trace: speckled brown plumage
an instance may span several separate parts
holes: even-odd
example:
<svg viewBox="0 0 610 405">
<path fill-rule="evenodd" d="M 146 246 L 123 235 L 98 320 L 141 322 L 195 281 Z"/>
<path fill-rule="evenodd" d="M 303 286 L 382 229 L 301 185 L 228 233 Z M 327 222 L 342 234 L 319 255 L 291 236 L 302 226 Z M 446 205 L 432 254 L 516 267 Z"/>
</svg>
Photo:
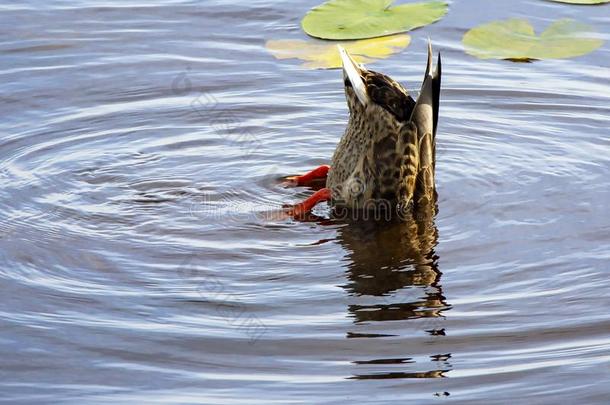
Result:
<svg viewBox="0 0 610 405">
<path fill-rule="evenodd" d="M 386 75 L 371 70 L 363 71 L 361 76 L 365 84 L 368 93 L 373 102 L 374 102 L 388 111 L 400 122 L 404 122 L 408 120 L 415 105 L 415 101 L 401 85 Z M 345 87 L 353 87 L 347 78 L 344 82 Z"/>
<path fill-rule="evenodd" d="M 353 208 L 369 208 L 384 205 L 390 208 L 405 206 L 422 199 L 432 201 L 434 193 L 435 137 L 440 87 L 440 55 L 436 72 L 431 72 L 431 55 L 429 54 L 428 65 L 422 91 L 417 103 L 400 84 L 383 74 L 368 70 L 356 64 L 347 56 L 361 80 L 355 86 L 345 72 L 344 77 L 345 90 L 350 116 L 346 130 L 333 155 L 331 167 L 327 180 L 327 187 L 331 189 L 333 204 Z M 358 84 L 363 91 L 357 94 Z"/>
</svg>

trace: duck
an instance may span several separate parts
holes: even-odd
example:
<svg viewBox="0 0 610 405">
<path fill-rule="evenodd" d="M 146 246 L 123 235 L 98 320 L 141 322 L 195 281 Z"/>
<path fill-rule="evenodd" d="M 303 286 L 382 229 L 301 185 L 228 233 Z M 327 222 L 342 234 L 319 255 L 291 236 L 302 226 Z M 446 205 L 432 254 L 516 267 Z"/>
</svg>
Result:
<svg viewBox="0 0 610 405">
<path fill-rule="evenodd" d="M 331 207 L 352 210 L 363 210 L 380 209 L 405 213 L 415 206 L 436 201 L 435 177 L 436 131 L 438 122 L 441 81 L 441 56 L 439 51 L 436 66 L 433 71 L 432 43 L 428 40 L 427 64 L 419 95 L 415 101 L 402 85 L 385 74 L 373 71 L 356 62 L 346 50 L 339 45 L 338 50 L 342 60 L 344 90 L 349 112 L 349 117 L 345 131 L 334 152 L 330 165 L 323 165 L 305 174 L 286 178 L 289 185 L 296 186 L 310 186 L 321 183 L 325 185 L 303 202 L 287 207 L 291 215 L 300 216 L 309 213 L 320 202 L 327 201 Z"/>
</svg>

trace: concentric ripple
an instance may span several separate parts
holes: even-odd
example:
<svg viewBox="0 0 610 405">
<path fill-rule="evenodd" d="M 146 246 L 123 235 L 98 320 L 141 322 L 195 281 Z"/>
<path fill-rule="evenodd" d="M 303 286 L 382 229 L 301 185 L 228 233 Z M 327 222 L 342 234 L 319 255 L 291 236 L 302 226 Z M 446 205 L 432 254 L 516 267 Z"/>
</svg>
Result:
<svg viewBox="0 0 610 405">
<path fill-rule="evenodd" d="M 300 38 L 299 19 L 313 4 L 305 2 L 181 1 L 27 1 L 0 5 L 0 24 L 4 29 L 0 67 L 0 233 L 0 391 L 10 402 L 121 402 L 279 404 L 456 400 L 461 403 L 555 403 L 606 403 L 610 338 L 610 291 L 607 280 L 610 245 L 610 157 L 607 130 L 610 126 L 609 42 L 607 7 L 575 7 L 534 0 L 507 2 L 454 2 L 445 19 L 413 34 L 413 44 L 402 53 L 373 66 L 417 90 L 423 71 L 427 35 L 443 53 L 443 90 L 437 151 L 438 213 L 430 212 L 404 224 L 333 220 L 323 204 L 307 222 L 285 216 L 281 205 L 305 199 L 313 190 L 282 187 L 281 179 L 328 162 L 348 117 L 338 71 L 307 71 L 290 61 L 276 61 L 263 47 L 267 39 Z M 459 39 L 468 27 L 521 12 L 537 27 L 567 16 L 594 24 L 607 43 L 595 53 L 576 59 L 525 64 L 476 60 L 463 53 Z"/>
</svg>

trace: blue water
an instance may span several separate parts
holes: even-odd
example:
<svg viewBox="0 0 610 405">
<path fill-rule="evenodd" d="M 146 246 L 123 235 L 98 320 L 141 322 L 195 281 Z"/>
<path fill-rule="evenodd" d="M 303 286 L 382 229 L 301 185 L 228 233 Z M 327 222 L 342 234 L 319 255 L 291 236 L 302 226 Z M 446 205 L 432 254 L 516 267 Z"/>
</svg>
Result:
<svg viewBox="0 0 610 405">
<path fill-rule="evenodd" d="M 332 221 L 324 204 L 316 209 L 319 219 L 303 223 L 278 214 L 279 206 L 307 198 L 311 190 L 281 187 L 281 177 L 328 163 L 348 119 L 339 70 L 304 70 L 296 60 L 276 60 L 264 48 L 268 39 L 306 39 L 299 26 L 301 16 L 320 1 L 6 1 L 0 5 L 0 264 L 0 401 L 11 403 L 147 403 L 264 404 L 410 401 L 414 403 L 608 403 L 610 370 L 610 218 L 608 207 L 610 200 L 610 6 L 572 6 L 540 0 L 452 2 L 444 20 L 411 33 L 412 44 L 400 53 L 370 66 L 404 83 L 409 90 L 418 90 L 424 67 L 427 37 L 443 54 L 443 91 L 437 143 L 438 214 L 418 230 L 410 224 L 388 226 Z M 539 32 L 555 19 L 570 17 L 592 25 L 607 42 L 596 52 L 573 59 L 519 63 L 478 60 L 464 53 L 460 40 L 467 28 L 506 17 L 527 17 Z"/>
</svg>

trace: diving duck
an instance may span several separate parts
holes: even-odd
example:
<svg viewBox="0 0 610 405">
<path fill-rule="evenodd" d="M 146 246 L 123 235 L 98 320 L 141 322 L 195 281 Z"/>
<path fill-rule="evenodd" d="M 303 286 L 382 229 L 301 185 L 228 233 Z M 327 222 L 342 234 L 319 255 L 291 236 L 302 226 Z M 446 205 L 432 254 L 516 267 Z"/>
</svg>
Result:
<svg viewBox="0 0 610 405">
<path fill-rule="evenodd" d="M 436 68 L 432 70 L 432 47 L 428 41 L 428 55 L 426 72 L 417 101 L 412 98 L 404 87 L 386 75 L 370 70 L 359 64 L 342 47 L 338 46 L 342 61 L 344 88 L 350 115 L 346 130 L 333 155 L 331 166 L 324 165 L 304 175 L 288 177 L 292 185 L 307 186 L 317 182 L 325 181 L 325 186 L 303 202 L 290 207 L 291 213 L 296 216 L 310 212 L 315 205 L 322 201 L 329 201 L 331 206 L 352 209 L 374 209 L 380 207 L 403 210 L 417 204 L 435 200 L 435 137 L 438 119 L 441 78 L 441 60 L 439 52 Z"/>
</svg>

